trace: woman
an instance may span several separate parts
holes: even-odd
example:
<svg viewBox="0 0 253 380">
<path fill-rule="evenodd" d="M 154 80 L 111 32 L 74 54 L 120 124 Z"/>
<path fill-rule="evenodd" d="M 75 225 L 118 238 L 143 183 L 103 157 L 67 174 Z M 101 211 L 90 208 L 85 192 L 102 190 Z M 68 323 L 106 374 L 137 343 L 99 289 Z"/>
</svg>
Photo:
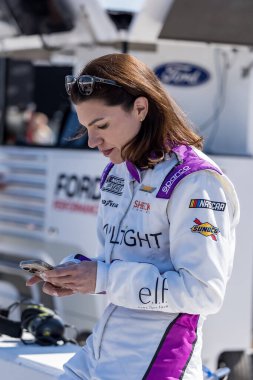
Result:
<svg viewBox="0 0 253 380">
<path fill-rule="evenodd" d="M 76 107 L 79 120 L 88 133 L 89 147 L 96 148 L 110 160 L 101 178 L 101 199 L 98 217 L 98 237 L 99 245 L 97 259 L 91 261 L 79 255 L 68 259 L 68 265 L 46 272 L 44 279 L 44 292 L 51 295 L 62 296 L 77 293 L 107 293 L 109 304 L 83 349 L 66 364 L 61 380 L 82 379 L 111 380 L 170 379 L 198 380 L 203 379 L 201 361 L 201 330 L 203 321 L 208 314 L 216 313 L 222 305 L 227 281 L 231 272 L 235 242 L 234 231 L 239 218 L 239 206 L 233 186 L 217 165 L 201 152 L 202 140 L 189 126 L 183 113 L 166 92 L 152 71 L 143 63 L 128 54 L 111 54 L 96 59 L 88 63 L 77 78 L 70 76 L 66 77 L 66 89 Z M 34 284 L 38 279 L 33 277 L 28 284 Z"/>
</svg>

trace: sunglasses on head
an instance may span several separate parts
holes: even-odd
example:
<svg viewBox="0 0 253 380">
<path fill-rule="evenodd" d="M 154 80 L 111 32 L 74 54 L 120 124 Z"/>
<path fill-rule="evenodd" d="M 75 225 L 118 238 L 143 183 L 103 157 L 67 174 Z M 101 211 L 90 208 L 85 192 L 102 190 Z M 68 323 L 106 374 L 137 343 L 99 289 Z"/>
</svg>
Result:
<svg viewBox="0 0 253 380">
<path fill-rule="evenodd" d="M 76 77 L 72 75 L 68 75 L 66 76 L 65 77 L 65 85 L 66 91 L 68 95 L 72 95 L 71 94 L 72 87 L 76 82 L 78 87 L 79 91 L 82 95 L 91 95 L 94 90 L 95 84 L 96 83 L 101 83 L 119 87 L 123 87 L 119 85 L 113 80 L 101 78 L 95 76 L 87 75 L 82 75 L 78 77 Z"/>
</svg>

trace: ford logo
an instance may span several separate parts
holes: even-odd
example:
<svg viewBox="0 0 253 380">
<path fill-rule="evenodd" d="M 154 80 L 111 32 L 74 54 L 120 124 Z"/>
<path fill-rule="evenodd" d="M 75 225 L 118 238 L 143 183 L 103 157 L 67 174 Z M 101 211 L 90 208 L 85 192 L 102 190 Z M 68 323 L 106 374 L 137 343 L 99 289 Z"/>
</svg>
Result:
<svg viewBox="0 0 253 380">
<path fill-rule="evenodd" d="M 193 65 L 188 63 L 175 62 L 173 63 L 168 63 L 157 66 L 154 71 L 158 78 L 164 83 L 169 85 L 178 86 L 196 86 L 204 83 L 210 79 L 210 73 L 206 70 L 197 65 Z"/>
</svg>

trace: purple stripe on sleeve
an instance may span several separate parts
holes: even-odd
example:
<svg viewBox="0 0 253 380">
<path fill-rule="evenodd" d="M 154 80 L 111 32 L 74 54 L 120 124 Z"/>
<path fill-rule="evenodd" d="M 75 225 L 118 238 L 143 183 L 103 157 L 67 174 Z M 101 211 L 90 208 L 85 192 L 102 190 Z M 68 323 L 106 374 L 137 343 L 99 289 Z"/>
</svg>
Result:
<svg viewBox="0 0 253 380">
<path fill-rule="evenodd" d="M 222 174 L 219 168 L 206 161 L 197 155 L 197 154 L 190 146 L 186 146 L 182 145 L 173 149 L 173 152 L 178 156 L 179 164 L 174 167 L 166 177 L 163 182 L 156 196 L 158 198 L 170 199 L 171 194 L 179 182 L 187 175 L 197 171 L 204 170 L 211 170 L 215 171 L 220 174 Z"/>
<path fill-rule="evenodd" d="M 197 328 L 199 317 L 199 315 L 183 314 L 179 314 L 175 321 L 169 326 L 149 367 L 142 380 L 179 380 L 183 378 L 183 375 L 191 357 L 197 338 Z"/>
<path fill-rule="evenodd" d="M 108 175 L 110 171 L 114 165 L 111 161 L 105 168 L 101 176 L 100 185 L 100 189 L 101 189 L 104 183 L 105 182 Z"/>
</svg>

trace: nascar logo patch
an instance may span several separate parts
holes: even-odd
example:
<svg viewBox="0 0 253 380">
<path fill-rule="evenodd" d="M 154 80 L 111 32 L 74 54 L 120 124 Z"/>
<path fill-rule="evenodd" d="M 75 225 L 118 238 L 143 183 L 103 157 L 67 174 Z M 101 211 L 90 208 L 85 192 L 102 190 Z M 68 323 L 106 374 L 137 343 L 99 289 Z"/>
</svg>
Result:
<svg viewBox="0 0 253 380">
<path fill-rule="evenodd" d="M 199 219 L 195 218 L 194 221 L 194 223 L 196 223 L 191 229 L 192 232 L 195 233 L 199 233 L 204 236 L 206 237 L 210 237 L 215 241 L 217 241 L 217 234 L 219 233 L 219 229 L 208 222 L 202 223 L 201 222 Z"/>
<path fill-rule="evenodd" d="M 203 199 L 191 199 L 189 206 L 189 208 L 204 208 L 211 209 L 215 211 L 224 211 L 226 206 L 226 203 L 224 202 L 219 202 Z"/>
</svg>

